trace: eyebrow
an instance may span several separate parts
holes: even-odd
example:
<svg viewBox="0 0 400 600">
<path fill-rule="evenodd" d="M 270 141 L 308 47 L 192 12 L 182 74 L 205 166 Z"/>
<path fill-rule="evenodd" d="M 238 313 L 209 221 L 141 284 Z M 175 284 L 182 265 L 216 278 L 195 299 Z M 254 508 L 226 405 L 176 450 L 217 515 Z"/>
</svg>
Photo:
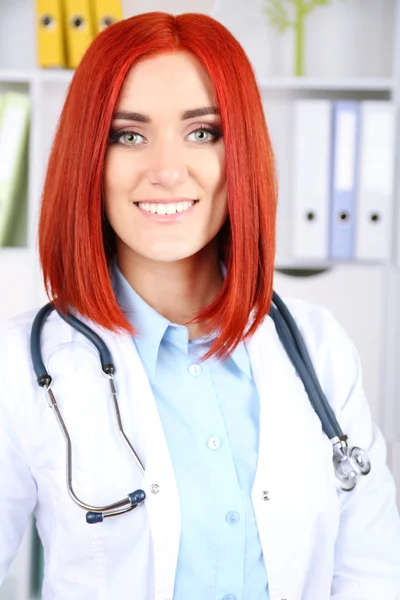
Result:
<svg viewBox="0 0 400 600">
<path fill-rule="evenodd" d="M 140 113 L 127 111 L 119 111 L 113 114 L 113 121 L 118 119 L 123 120 L 136 121 L 144 123 L 150 123 L 152 122 L 149 116 Z M 200 116 L 212 114 L 219 115 L 220 113 L 219 108 L 212 106 L 206 107 L 187 110 L 182 114 L 181 119 L 186 120 Z"/>
</svg>

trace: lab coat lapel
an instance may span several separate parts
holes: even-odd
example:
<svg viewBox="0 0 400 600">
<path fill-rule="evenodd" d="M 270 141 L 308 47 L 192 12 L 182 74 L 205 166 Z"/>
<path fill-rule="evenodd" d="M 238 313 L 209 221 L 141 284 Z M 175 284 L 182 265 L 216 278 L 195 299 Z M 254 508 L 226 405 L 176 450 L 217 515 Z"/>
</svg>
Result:
<svg viewBox="0 0 400 600">
<path fill-rule="evenodd" d="M 180 539 L 180 515 L 178 490 L 163 428 L 149 381 L 131 336 L 127 334 L 116 335 L 104 330 L 96 329 L 110 349 L 116 366 L 115 383 L 125 430 L 145 468 L 143 486 L 146 496 L 144 505 L 147 512 L 151 529 L 154 552 L 155 586 L 155 600 L 162 600 L 172 598 Z"/>
<path fill-rule="evenodd" d="M 247 344 L 255 381 L 260 396 L 260 437 L 258 465 L 252 492 L 252 499 L 259 530 L 267 570 L 271 600 L 286 598 L 300 598 L 304 583 L 302 579 L 307 571 L 307 562 L 312 549 L 317 521 L 315 517 L 324 509 L 332 461 L 332 451 L 330 442 L 323 432 L 319 419 L 312 407 L 303 386 L 280 341 L 271 318 L 267 317 L 261 326 Z M 292 577 L 287 577 L 289 571 Z"/>
</svg>

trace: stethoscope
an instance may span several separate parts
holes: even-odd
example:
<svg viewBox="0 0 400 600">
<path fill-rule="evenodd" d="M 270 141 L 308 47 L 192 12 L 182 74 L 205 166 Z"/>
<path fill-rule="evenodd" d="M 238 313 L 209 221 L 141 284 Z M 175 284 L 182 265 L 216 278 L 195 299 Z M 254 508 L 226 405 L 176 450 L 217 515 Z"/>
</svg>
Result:
<svg viewBox="0 0 400 600">
<path fill-rule="evenodd" d="M 311 403 L 321 422 L 323 430 L 333 444 L 333 460 L 335 473 L 344 491 L 353 490 L 360 475 L 367 475 L 371 469 L 371 464 L 367 453 L 358 447 L 349 447 L 347 443 L 348 438 L 342 431 L 320 385 L 301 334 L 290 312 L 279 296 L 274 291 L 272 305 L 269 313 L 274 322 L 279 337 L 293 365 L 302 381 Z M 146 497 L 144 490 L 138 489 L 129 494 L 124 498 L 112 504 L 101 506 L 90 505 L 80 500 L 73 489 L 72 476 L 72 449 L 70 436 L 51 388 L 52 379 L 45 367 L 42 359 L 40 343 L 41 332 L 46 319 L 55 307 L 49 303 L 39 310 L 35 318 L 31 329 L 30 344 L 32 362 L 39 386 L 45 389 L 49 406 L 53 409 L 67 444 L 66 462 L 67 466 L 67 489 L 73 501 L 86 511 L 86 521 L 90 524 L 101 522 L 106 518 L 120 515 L 133 510 L 142 505 Z M 116 416 L 120 433 L 142 474 L 144 474 L 144 467 L 131 443 L 124 432 L 114 382 L 115 368 L 110 351 L 100 336 L 70 313 L 65 314 L 59 313 L 61 318 L 87 338 L 98 350 L 103 371 L 108 377 Z"/>
</svg>

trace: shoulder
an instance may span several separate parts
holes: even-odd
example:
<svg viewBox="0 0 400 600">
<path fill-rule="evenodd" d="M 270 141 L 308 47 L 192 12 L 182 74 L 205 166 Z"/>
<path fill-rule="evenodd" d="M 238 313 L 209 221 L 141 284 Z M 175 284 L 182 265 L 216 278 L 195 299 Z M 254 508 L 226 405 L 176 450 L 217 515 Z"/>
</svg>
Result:
<svg viewBox="0 0 400 600">
<path fill-rule="evenodd" d="M 27 382 L 32 383 L 32 380 L 36 381 L 31 359 L 30 343 L 32 326 L 35 318 L 41 307 L 36 308 L 0 322 L 0 363 L 2 367 L 2 383 L 11 389 L 21 389 Z M 46 321 L 46 325 L 41 334 L 41 345 L 44 355 L 49 344 L 57 344 L 68 327 L 54 310 Z"/>
<path fill-rule="evenodd" d="M 29 353 L 30 333 L 36 310 L 32 310 L 0 322 L 0 361 L 4 368 L 5 364 L 9 367 L 12 362 L 19 359 L 19 363 L 25 362 L 25 358 Z"/>
<path fill-rule="evenodd" d="M 324 343 L 331 342 L 344 341 L 351 345 L 351 340 L 341 325 L 330 310 L 322 306 L 311 303 L 301 299 L 289 297 L 283 297 L 282 299 L 289 310 L 297 325 L 305 339 L 306 343 L 312 346 L 319 346 Z"/>
</svg>

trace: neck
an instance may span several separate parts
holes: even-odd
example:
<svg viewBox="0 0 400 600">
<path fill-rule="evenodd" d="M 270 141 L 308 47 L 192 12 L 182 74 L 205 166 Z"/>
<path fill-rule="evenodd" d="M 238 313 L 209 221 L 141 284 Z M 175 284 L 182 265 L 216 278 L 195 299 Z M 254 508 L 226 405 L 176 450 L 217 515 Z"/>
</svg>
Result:
<svg viewBox="0 0 400 600">
<path fill-rule="evenodd" d="M 120 248 L 118 252 L 118 265 L 122 273 L 128 282 L 145 301 L 160 314 L 173 323 L 184 325 L 195 316 L 198 311 L 213 300 L 218 293 L 223 283 L 223 277 L 220 271 L 217 254 L 216 241 L 211 243 L 195 255 L 182 260 L 171 262 L 157 262 L 131 252 L 125 252 Z M 210 333 L 210 326 L 204 322 L 187 325 L 189 333 L 189 340 Z"/>
</svg>

